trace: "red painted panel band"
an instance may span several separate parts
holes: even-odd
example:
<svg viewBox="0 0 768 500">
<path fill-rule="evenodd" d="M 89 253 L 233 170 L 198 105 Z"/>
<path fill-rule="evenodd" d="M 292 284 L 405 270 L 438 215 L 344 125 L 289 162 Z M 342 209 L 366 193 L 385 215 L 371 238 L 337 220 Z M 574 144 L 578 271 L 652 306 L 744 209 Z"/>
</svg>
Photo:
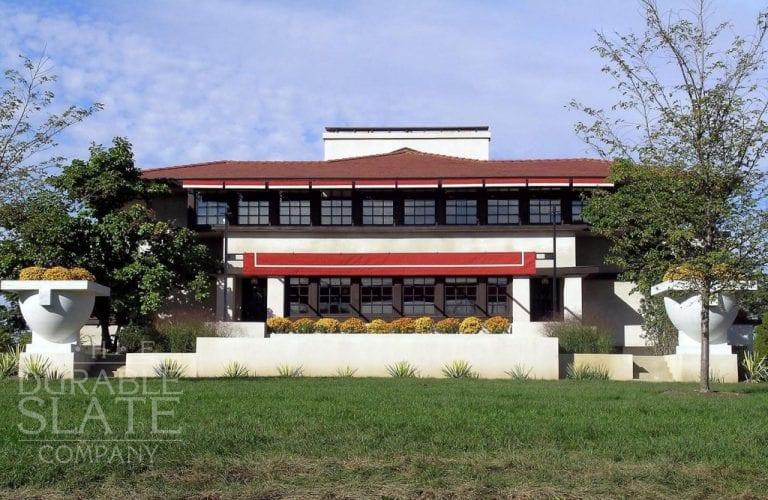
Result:
<svg viewBox="0 0 768 500">
<path fill-rule="evenodd" d="M 275 253 L 245 253 L 243 271 L 246 276 L 473 276 L 528 275 L 535 274 L 536 266 L 536 252 L 509 252 L 463 253 L 453 252 L 449 253 Z"/>
</svg>

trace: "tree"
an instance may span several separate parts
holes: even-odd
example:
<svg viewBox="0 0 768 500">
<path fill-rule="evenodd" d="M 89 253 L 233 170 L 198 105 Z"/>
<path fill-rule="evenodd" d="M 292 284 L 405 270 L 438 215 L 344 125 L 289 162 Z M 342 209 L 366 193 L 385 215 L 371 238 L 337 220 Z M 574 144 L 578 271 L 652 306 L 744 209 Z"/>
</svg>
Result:
<svg viewBox="0 0 768 500">
<path fill-rule="evenodd" d="M 134 163 L 131 146 L 126 139 L 116 138 L 111 148 L 92 145 L 88 161 L 75 160 L 57 176 L 50 179 L 51 190 L 43 191 L 25 201 L 6 205 L 0 212 L 0 225 L 9 228 L 6 237 L 0 241 L 0 275 L 8 277 L 15 275 L 21 267 L 32 265 L 57 265 L 85 267 L 95 274 L 98 282 L 112 288 L 111 297 L 97 299 L 94 313 L 101 327 L 103 342 L 108 349 L 112 347 L 108 326 L 114 321 L 119 327 L 132 323 L 146 322 L 166 304 L 174 300 L 204 300 L 209 294 L 217 264 L 205 245 L 199 242 L 195 233 L 185 228 L 177 228 L 157 219 L 144 202 L 154 195 L 167 191 L 168 187 L 161 183 L 144 181 Z"/>
<path fill-rule="evenodd" d="M 54 93 L 50 90 L 57 77 L 50 72 L 50 60 L 44 54 L 37 61 L 21 55 L 22 69 L 6 69 L 4 83 L 0 89 L 0 203 L 18 199 L 22 193 L 29 193 L 31 188 L 39 184 L 51 168 L 60 164 L 63 158 L 58 157 L 46 158 L 44 154 L 56 146 L 55 137 L 68 127 L 81 121 L 102 108 L 101 104 L 96 103 L 85 107 L 71 105 L 59 114 L 45 112 L 54 102 Z"/>
<path fill-rule="evenodd" d="M 646 28 L 642 34 L 599 34 L 595 51 L 606 61 L 603 71 L 613 78 L 620 99 L 608 112 L 574 102 L 570 105 L 586 113 L 589 121 L 576 123 L 576 131 L 605 158 L 626 158 L 630 167 L 619 166 L 613 174 L 619 185 L 615 193 L 599 195 L 587 204 L 586 215 L 600 233 L 612 241 L 611 259 L 627 266 L 624 273 L 645 279 L 657 275 L 665 263 L 669 268 L 685 263 L 690 281 L 702 299 L 700 391 L 709 391 L 709 304 L 712 296 L 742 280 L 759 278 L 768 259 L 765 238 L 768 220 L 760 204 L 766 193 L 766 175 L 759 167 L 768 147 L 768 123 L 764 117 L 768 106 L 760 79 L 767 59 L 762 45 L 768 29 L 768 13 L 759 14 L 755 36 L 748 40 L 737 35 L 726 41 L 730 26 L 728 22 L 710 26 L 704 1 L 699 1 L 697 10 L 664 15 L 653 0 L 643 0 Z M 630 224 L 646 224 L 644 229 Z"/>
</svg>

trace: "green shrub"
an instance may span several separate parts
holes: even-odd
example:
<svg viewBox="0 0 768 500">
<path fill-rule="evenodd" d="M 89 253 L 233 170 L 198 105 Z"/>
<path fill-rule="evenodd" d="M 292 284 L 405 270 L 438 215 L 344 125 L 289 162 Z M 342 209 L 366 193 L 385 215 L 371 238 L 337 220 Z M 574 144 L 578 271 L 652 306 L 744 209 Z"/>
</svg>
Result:
<svg viewBox="0 0 768 500">
<path fill-rule="evenodd" d="M 159 377 L 165 378 L 176 379 L 180 378 L 184 375 L 185 367 L 180 361 L 167 358 L 154 367 L 155 374 Z"/>
<path fill-rule="evenodd" d="M 609 380 L 609 373 L 606 367 L 600 366 L 595 367 L 587 365 L 575 365 L 572 363 L 568 365 L 566 372 L 566 378 L 574 380 Z"/>
<path fill-rule="evenodd" d="M 300 318 L 293 322 L 292 329 L 294 332 L 304 334 L 311 333 L 315 333 L 315 321 L 308 318 Z"/>
<path fill-rule="evenodd" d="M 760 324 L 754 327 L 753 350 L 760 356 L 768 356 L 768 312 L 762 315 Z"/>
<path fill-rule="evenodd" d="M 418 370 L 415 366 L 411 365 L 408 361 L 403 360 L 390 365 L 386 366 L 387 371 L 391 377 L 398 378 L 414 378 L 418 377 Z"/>
<path fill-rule="evenodd" d="M 43 379 L 48 378 L 48 376 L 51 371 L 51 367 L 50 360 L 40 355 L 33 355 L 26 358 L 24 364 L 24 374 L 26 378 L 33 379 Z"/>
<path fill-rule="evenodd" d="M 277 366 L 278 376 L 285 378 L 295 378 L 302 377 L 304 373 L 303 366 L 301 365 L 297 365 L 283 364 Z"/>
<path fill-rule="evenodd" d="M 7 330 L 0 326 L 0 350 L 5 350 L 10 348 L 14 346 L 14 342 L 10 331 Z"/>
<path fill-rule="evenodd" d="M 512 378 L 510 379 L 517 380 L 531 380 L 530 374 L 533 369 L 522 364 L 517 364 L 510 370 L 504 372 Z"/>
<path fill-rule="evenodd" d="M 225 367 L 224 374 L 226 378 L 247 378 L 250 374 L 248 368 L 244 365 L 236 361 L 228 363 Z"/>
<path fill-rule="evenodd" d="M 612 352 L 612 340 L 610 334 L 606 331 L 596 327 L 581 324 L 575 321 L 566 321 L 562 322 L 550 323 L 546 328 L 546 332 L 548 336 L 558 338 L 559 342 L 560 350 L 565 353 L 608 353 Z"/>
<path fill-rule="evenodd" d="M 18 374 L 21 350 L 22 349 L 18 346 L 12 348 L 8 348 L 7 351 L 0 353 L 0 379 L 2 379 L 14 376 Z"/>
<path fill-rule="evenodd" d="M 25 332 L 21 334 L 20 334 L 17 341 L 16 345 L 20 346 L 23 351 L 23 347 L 32 342 L 32 334 L 29 332 Z"/>
<path fill-rule="evenodd" d="M 458 333 L 461 322 L 458 318 L 446 318 L 445 319 L 438 321 L 435 326 L 435 330 L 440 333 L 449 334 L 454 334 Z"/>
<path fill-rule="evenodd" d="M 217 336 L 216 328 L 212 325 L 201 321 L 174 321 L 172 322 L 162 323 L 157 326 L 157 330 L 159 339 L 166 352 L 185 353 L 195 352 L 197 337 L 213 337 Z"/>
<path fill-rule="evenodd" d="M 342 378 L 350 378 L 354 377 L 354 376 L 357 371 L 358 370 L 349 366 L 347 366 L 343 368 L 337 368 L 336 371 L 336 376 Z"/>
<path fill-rule="evenodd" d="M 768 382 L 768 358 L 754 351 L 750 352 L 745 352 L 741 363 L 744 373 L 746 382 Z"/>
<path fill-rule="evenodd" d="M 161 351 L 167 347 L 160 340 L 157 333 L 151 326 L 137 325 L 130 325 L 122 327 L 117 335 L 118 344 L 129 353 Z"/>
<path fill-rule="evenodd" d="M 472 365 L 468 362 L 464 360 L 456 360 L 445 364 L 442 369 L 443 375 L 447 378 L 479 378 L 479 373 L 473 370 Z"/>
</svg>

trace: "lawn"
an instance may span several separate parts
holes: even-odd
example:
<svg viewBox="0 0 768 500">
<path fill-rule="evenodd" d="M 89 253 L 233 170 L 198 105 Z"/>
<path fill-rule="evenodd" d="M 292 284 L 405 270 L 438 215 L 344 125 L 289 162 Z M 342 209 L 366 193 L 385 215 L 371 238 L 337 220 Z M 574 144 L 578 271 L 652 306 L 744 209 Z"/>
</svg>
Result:
<svg viewBox="0 0 768 500">
<path fill-rule="evenodd" d="M 163 401 L 157 408 L 175 411 L 174 416 L 158 416 L 161 428 L 180 428 L 180 435 L 151 433 L 151 404 L 136 402 L 133 433 L 128 433 L 127 404 L 110 393 L 118 386 L 88 382 L 79 387 L 67 383 L 55 409 L 50 394 L 35 394 L 41 401 L 25 401 L 24 408 L 40 414 L 40 420 L 20 413 L 20 383 L 13 381 L 0 382 L 0 491 L 2 495 L 180 497 L 402 497 L 607 496 L 764 496 L 768 489 L 768 385 L 719 386 L 720 396 L 703 396 L 693 393 L 694 385 L 608 382 L 396 379 L 268 379 L 184 380 L 169 387 L 179 392 L 178 403 Z M 73 461 L 70 454 L 100 444 L 103 451 L 117 448 L 122 459 L 94 460 L 85 453 Z M 52 433 L 54 419 L 59 429 L 77 430 L 88 414 L 82 434 Z M 44 432 L 25 436 L 17 426 L 38 427 L 44 420 Z M 156 446 L 151 462 L 148 455 L 130 455 L 142 446 Z M 106 435 L 94 403 L 102 411 L 112 433 Z M 145 389 L 158 393 L 161 382 L 153 379 Z"/>
</svg>

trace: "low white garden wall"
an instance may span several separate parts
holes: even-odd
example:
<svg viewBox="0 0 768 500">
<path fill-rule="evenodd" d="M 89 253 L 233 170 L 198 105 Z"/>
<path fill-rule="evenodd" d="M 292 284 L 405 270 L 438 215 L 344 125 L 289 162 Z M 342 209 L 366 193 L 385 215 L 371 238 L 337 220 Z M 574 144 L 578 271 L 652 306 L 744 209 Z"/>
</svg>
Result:
<svg viewBox="0 0 768 500">
<path fill-rule="evenodd" d="M 184 367 L 184 377 L 197 377 L 197 361 L 198 357 L 197 353 L 128 353 L 126 356 L 126 362 L 124 371 L 122 372 L 124 377 L 156 377 L 155 368 L 166 359 L 177 361 Z"/>
<path fill-rule="evenodd" d="M 578 354 L 560 354 L 560 377 L 565 379 L 569 363 L 575 366 L 586 366 L 592 368 L 598 368 L 607 370 L 610 380 L 633 380 L 633 355 L 629 354 L 592 354 L 580 353 Z"/>
<path fill-rule="evenodd" d="M 442 377 L 442 366 L 455 360 L 468 361 L 482 378 L 509 378 L 507 372 L 517 367 L 530 371 L 529 376 L 540 379 L 558 379 L 558 339 L 533 336 L 497 335 L 342 334 L 277 334 L 268 338 L 218 337 L 201 337 L 197 339 L 196 353 L 136 353 L 127 355 L 124 377 L 155 377 L 154 367 L 167 358 L 175 359 L 187 367 L 185 377 L 218 377 L 224 375 L 225 367 L 232 362 L 237 362 L 247 367 L 253 376 L 278 376 L 278 366 L 302 367 L 305 376 L 336 376 L 338 371 L 348 367 L 354 370 L 357 377 L 388 377 L 387 366 L 405 360 L 417 368 L 421 377 Z"/>
</svg>

